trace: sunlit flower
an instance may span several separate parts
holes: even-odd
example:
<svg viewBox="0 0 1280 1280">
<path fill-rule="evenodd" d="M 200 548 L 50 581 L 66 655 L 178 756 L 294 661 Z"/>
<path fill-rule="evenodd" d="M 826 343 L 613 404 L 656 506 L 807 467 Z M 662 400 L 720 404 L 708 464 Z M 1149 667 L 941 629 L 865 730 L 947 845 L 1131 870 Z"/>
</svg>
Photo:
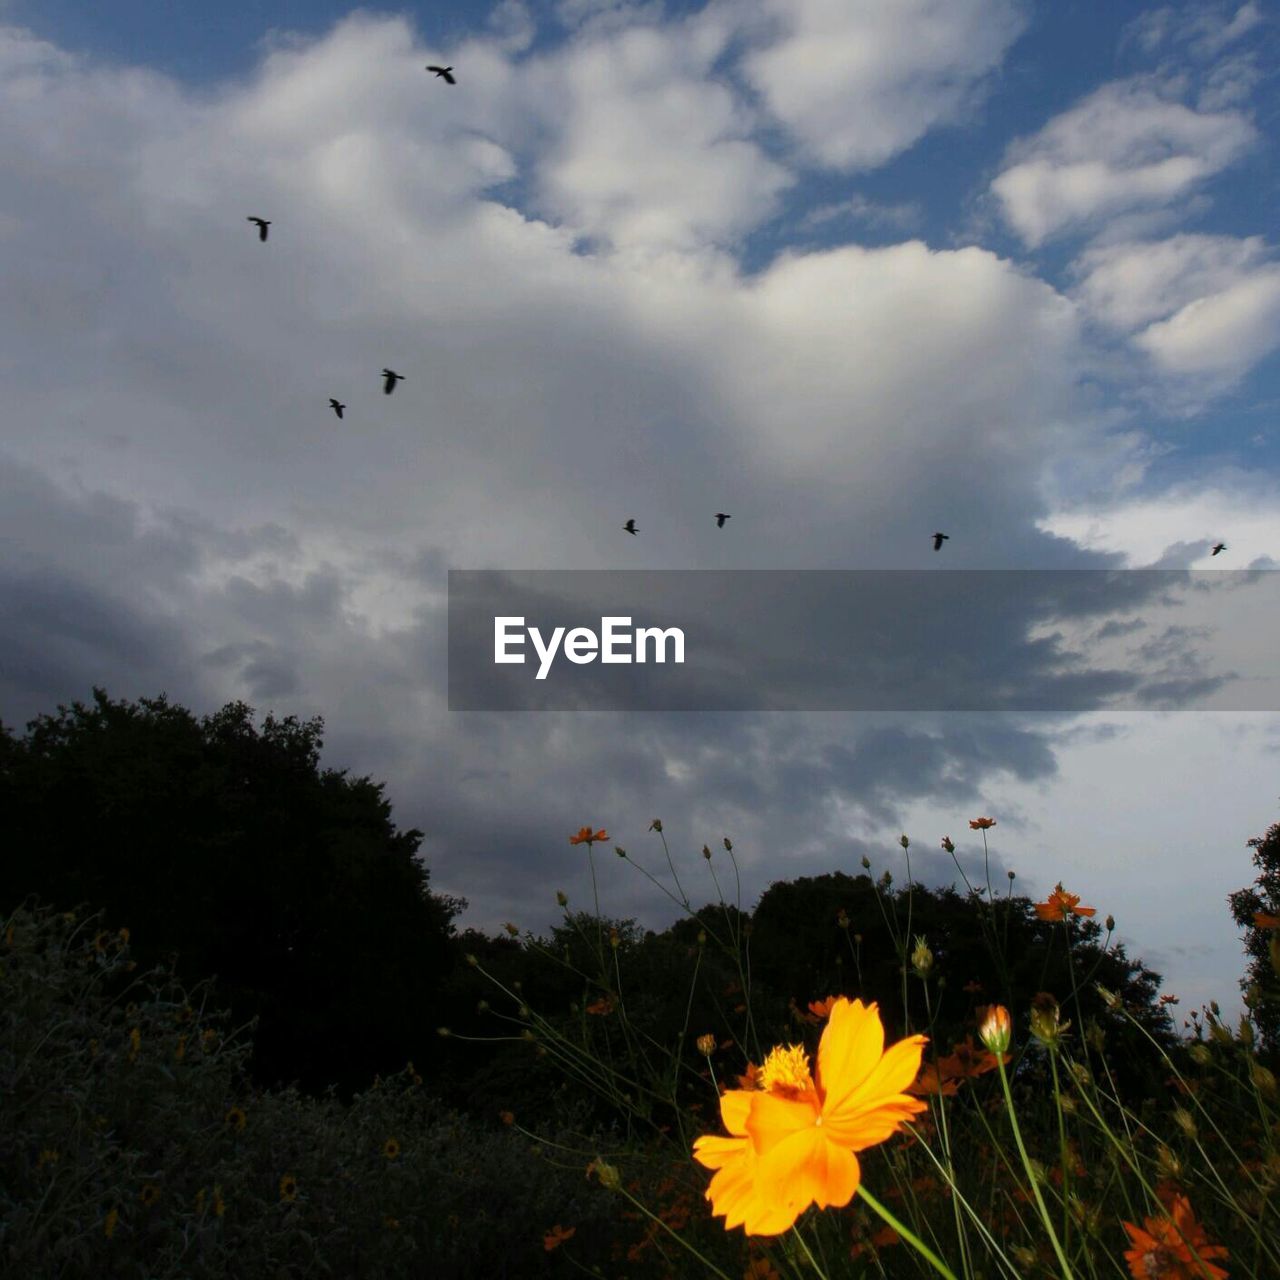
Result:
<svg viewBox="0 0 1280 1280">
<path fill-rule="evenodd" d="M 859 1186 L 861 1171 L 855 1152 L 884 1141 L 927 1106 L 903 1092 L 917 1075 L 926 1037 L 909 1036 L 885 1050 L 883 1025 L 876 1005 L 839 998 L 833 1006 L 817 1052 L 816 1078 L 802 1046 L 779 1046 L 771 1051 L 759 1073 L 761 1089 L 728 1091 L 721 1097 L 721 1117 L 730 1136 L 707 1135 L 696 1140 L 694 1154 L 701 1164 L 716 1171 L 706 1194 L 716 1215 L 724 1215 L 726 1230 L 742 1224 L 748 1234 L 776 1235 L 787 1230 L 809 1205 L 841 1207 L 849 1203 Z"/>
<path fill-rule="evenodd" d="M 389 1137 L 384 1144 L 383 1153 L 388 1160 L 393 1160 L 397 1159 L 401 1151 L 400 1145 L 397 1139 L 393 1137 Z"/>
<path fill-rule="evenodd" d="M 282 1201 L 291 1202 L 297 1200 L 298 1185 L 295 1177 L 289 1173 L 281 1177 L 279 1184 L 279 1196 Z"/>
<path fill-rule="evenodd" d="M 704 1056 L 708 1057 L 716 1050 L 716 1041 L 714 1035 L 708 1033 L 699 1036 L 696 1040 L 696 1049 Z"/>
<path fill-rule="evenodd" d="M 565 1228 L 556 1223 L 544 1236 L 544 1248 L 547 1253 L 556 1249 L 564 1242 L 572 1238 L 576 1232 L 576 1228 L 572 1227 Z"/>
<path fill-rule="evenodd" d="M 1080 896 L 1064 891 L 1061 881 L 1057 883 L 1054 891 L 1050 894 L 1045 902 L 1035 904 L 1035 909 L 1039 918 L 1046 921 L 1065 921 L 1072 915 L 1091 917 L 1096 914 L 1096 908 L 1079 906 Z"/>
<path fill-rule="evenodd" d="M 1146 1217 L 1143 1229 L 1122 1221 L 1133 1247 L 1124 1254 L 1133 1280 L 1227 1280 L 1228 1273 L 1208 1260 L 1229 1257 L 1227 1247 L 1209 1243 L 1202 1225 L 1197 1222 L 1187 1197 L 1177 1194 L 1168 1207 L 1170 1216 Z"/>
<path fill-rule="evenodd" d="M 603 842 L 609 838 L 606 830 L 601 829 L 593 833 L 591 826 L 583 826 L 576 835 L 570 837 L 569 842 L 573 845 L 587 843 L 589 846 L 595 842 Z"/>
<path fill-rule="evenodd" d="M 987 830 L 997 825 L 996 819 L 988 817 L 980 817 L 969 822 L 970 829 L 977 830 Z"/>
</svg>

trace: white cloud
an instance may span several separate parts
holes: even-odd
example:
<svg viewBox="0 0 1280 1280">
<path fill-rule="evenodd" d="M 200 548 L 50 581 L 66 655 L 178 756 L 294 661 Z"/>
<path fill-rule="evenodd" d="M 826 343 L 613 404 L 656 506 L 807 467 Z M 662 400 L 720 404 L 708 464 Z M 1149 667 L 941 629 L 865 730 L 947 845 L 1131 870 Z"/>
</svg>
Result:
<svg viewBox="0 0 1280 1280">
<path fill-rule="evenodd" d="M 589 38 L 546 60 L 539 73 L 540 93 L 529 96 L 530 109 L 538 112 L 552 140 L 535 164 L 539 206 L 583 236 L 603 238 L 620 248 L 686 249 L 733 239 L 767 218 L 792 177 L 749 139 L 754 121 L 728 88 L 709 79 L 709 67 L 722 49 L 723 36 L 697 25 L 665 31 L 641 25 Z"/>
<path fill-rule="evenodd" d="M 976 93 L 1026 26 L 1024 7 L 1015 0 L 899 0 L 891 5 L 875 0 L 758 0 L 757 23 L 769 33 L 768 43 L 744 56 L 742 70 L 770 112 L 786 126 L 811 162 L 837 169 L 873 168 L 912 145 L 937 124 L 956 124 L 971 111 Z"/>
<path fill-rule="evenodd" d="M 1266 261 L 1268 251 L 1262 236 L 1243 238 L 1197 234 L 1182 234 L 1160 241 L 1118 243 L 1088 248 L 1073 266 L 1081 281 L 1075 295 L 1095 319 L 1116 330 L 1133 331 L 1154 321 L 1164 319 L 1194 301 L 1216 294 L 1244 281 Z"/>
<path fill-rule="evenodd" d="M 1257 132 L 1242 113 L 1231 111 L 1195 111 L 1165 95 L 1144 78 L 1107 84 L 1052 121 L 1037 134 L 1012 146 L 1006 167 L 990 185 L 1008 221 L 1030 248 L 1068 230 L 1087 229 L 1122 212 L 1164 207 L 1193 193 L 1199 185 L 1237 161 L 1257 139 Z"/>
</svg>

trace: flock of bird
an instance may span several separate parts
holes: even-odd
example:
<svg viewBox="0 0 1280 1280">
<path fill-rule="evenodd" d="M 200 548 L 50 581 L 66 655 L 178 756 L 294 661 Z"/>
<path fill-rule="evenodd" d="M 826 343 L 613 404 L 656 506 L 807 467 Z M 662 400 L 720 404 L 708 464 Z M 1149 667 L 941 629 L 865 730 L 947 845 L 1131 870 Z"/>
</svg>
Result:
<svg viewBox="0 0 1280 1280">
<path fill-rule="evenodd" d="M 384 377 L 383 390 L 386 395 L 393 394 L 397 382 L 405 380 L 404 375 L 385 367 L 382 371 Z M 429 64 L 424 68 L 451 85 L 457 85 L 452 66 L 444 67 Z M 271 220 L 249 215 L 246 219 L 257 226 L 260 242 L 268 241 L 268 228 L 271 224 Z M 950 535 L 935 531 L 932 536 L 934 552 L 940 551 L 944 541 L 949 540 Z M 331 397 L 329 403 L 338 419 L 342 419 L 346 405 Z M 639 529 L 634 518 L 629 518 L 622 527 L 627 532 L 633 536 L 638 535 Z M 715 515 L 717 528 L 723 528 L 727 520 L 731 518 L 729 513 L 720 512 Z M 1228 549 L 1226 543 L 1218 542 L 1211 548 L 1211 556 L 1215 557 L 1221 552 Z"/>
</svg>

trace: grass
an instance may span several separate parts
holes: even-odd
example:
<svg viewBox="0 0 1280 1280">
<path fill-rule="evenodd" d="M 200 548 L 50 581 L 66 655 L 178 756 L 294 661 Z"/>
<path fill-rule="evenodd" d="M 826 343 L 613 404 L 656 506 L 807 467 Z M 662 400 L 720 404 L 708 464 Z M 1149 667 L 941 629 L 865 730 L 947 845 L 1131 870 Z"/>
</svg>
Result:
<svg viewBox="0 0 1280 1280">
<path fill-rule="evenodd" d="M 1171 1053 L 1115 994 L 1103 992 L 1103 1016 L 1086 1016 L 1081 996 L 1090 975 L 1071 967 L 1071 989 L 1039 996 L 1029 1010 L 1012 1010 L 1013 1039 L 1003 1051 L 996 1022 L 959 1043 L 936 1043 L 934 1015 L 941 983 L 961 981 L 886 900 L 883 938 L 849 942 L 854 969 L 873 946 L 890 947 L 901 972 L 904 1009 L 925 1007 L 928 1044 L 912 1090 L 925 1109 L 891 1136 L 860 1151 L 861 1184 L 849 1203 L 797 1209 L 789 1229 L 766 1237 L 726 1229 L 705 1195 L 712 1174 L 693 1157 L 699 1136 L 724 1133 L 719 1100 L 724 1091 L 761 1092 L 751 1075 L 779 1044 L 801 1044 L 811 1063 L 828 1024 L 830 991 L 811 992 L 812 1007 L 769 1008 L 752 983 L 750 919 L 725 901 L 709 849 L 701 860 L 716 885 L 720 916 L 695 915 L 658 823 L 665 873 L 622 853 L 611 865 L 628 864 L 696 920 L 684 970 L 683 1026 L 658 1034 L 644 984 L 628 966 L 629 939 L 601 913 L 594 835 L 586 842 L 595 911 L 564 914 L 572 944 L 555 953 L 528 935 L 519 956 L 573 976 L 583 993 L 572 1009 L 537 1008 L 520 983 L 473 962 L 492 990 L 486 1011 L 533 1078 L 553 1070 L 559 1087 L 524 1099 L 519 1110 L 464 1116 L 433 1099 L 412 1064 L 343 1105 L 333 1098 L 252 1089 L 246 1073 L 252 1027 L 230 1028 L 207 984 L 187 991 L 167 968 L 140 973 L 131 961 L 128 933 L 91 914 L 22 906 L 0 925 L 0 1272 L 55 1277 L 533 1276 L 543 1275 L 781 1277 L 1135 1277 L 1139 1280 L 1280 1276 L 1280 1096 L 1248 1015 L 1230 1029 L 1213 1006 L 1190 1017 L 1192 1040 Z M 1158 1096 L 1127 1102 L 1113 1075 L 1112 1047 L 1122 1029 L 1145 1038 L 1166 1082 Z M 697 992 L 712 971 L 731 974 L 722 1025 L 690 1025 Z M 997 905 L 983 901 L 995 965 L 1006 971 Z M 1063 906 L 1056 925 L 1070 948 L 1076 916 Z"/>
</svg>

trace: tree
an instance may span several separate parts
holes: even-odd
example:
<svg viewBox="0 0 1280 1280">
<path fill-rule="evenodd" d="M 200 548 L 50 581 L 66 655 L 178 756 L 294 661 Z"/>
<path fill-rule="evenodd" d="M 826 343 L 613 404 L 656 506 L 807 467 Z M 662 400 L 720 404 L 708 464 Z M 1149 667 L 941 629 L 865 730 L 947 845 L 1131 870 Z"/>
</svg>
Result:
<svg viewBox="0 0 1280 1280">
<path fill-rule="evenodd" d="M 1261 927 L 1256 919 L 1263 912 L 1274 918 L 1280 915 L 1280 822 L 1271 826 L 1264 837 L 1254 837 L 1245 843 L 1254 850 L 1252 861 L 1259 871 L 1253 885 L 1230 894 L 1228 898 L 1235 923 L 1245 929 L 1245 949 L 1249 959 L 1245 975 L 1240 984 L 1260 1032 L 1263 1047 L 1272 1052 L 1280 1051 L 1280 940 L 1280 930 L 1273 926 Z"/>
<path fill-rule="evenodd" d="M 147 965 L 174 953 L 185 981 L 214 976 L 236 1019 L 259 1016 L 252 1071 L 261 1085 L 296 1079 L 306 1089 L 365 1087 L 374 1071 L 395 1071 L 415 1055 L 425 1064 L 433 1047 L 435 993 L 449 962 L 448 940 L 459 903 L 430 894 L 427 869 L 416 856 L 423 832 L 396 830 L 381 783 L 319 766 L 324 721 L 267 718 L 256 731 L 253 709 L 238 701 L 201 720 L 162 697 L 128 705 L 95 688 L 93 707 L 77 703 L 33 720 L 20 740 L 0 724 L 0 799 L 6 815 L 8 854 L 0 871 L 0 904 L 11 908 L 33 893 L 62 907 L 85 903 L 130 929 L 139 960 Z"/>
</svg>

